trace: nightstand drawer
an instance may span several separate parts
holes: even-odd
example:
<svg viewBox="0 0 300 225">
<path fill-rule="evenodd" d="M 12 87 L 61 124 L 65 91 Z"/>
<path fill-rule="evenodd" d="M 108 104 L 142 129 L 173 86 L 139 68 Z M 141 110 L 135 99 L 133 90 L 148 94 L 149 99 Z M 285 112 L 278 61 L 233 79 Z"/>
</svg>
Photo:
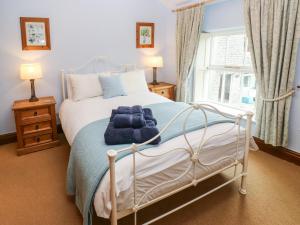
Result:
<svg viewBox="0 0 300 225">
<path fill-rule="evenodd" d="M 41 108 L 35 109 L 25 110 L 21 112 L 21 118 L 24 119 L 28 118 L 28 117 L 32 118 L 30 117 L 35 117 L 45 115 L 50 115 L 49 109 L 48 107 L 46 108 Z"/>
<path fill-rule="evenodd" d="M 148 84 L 148 87 L 150 91 L 157 94 L 165 97 L 171 100 L 175 100 L 175 85 L 166 83 L 164 82 L 160 82 L 160 83 L 153 85 L 155 84 Z"/>
<path fill-rule="evenodd" d="M 47 134 L 43 135 L 39 135 L 27 138 L 24 139 L 24 143 L 25 147 L 29 147 L 31 146 L 45 143 L 53 141 L 52 140 L 52 134 Z"/>
<path fill-rule="evenodd" d="M 49 107 L 44 107 L 42 108 L 32 109 L 20 111 L 20 113 L 21 125 L 25 125 L 42 122 L 45 121 L 50 121 L 51 119 L 51 113 Z"/>
<path fill-rule="evenodd" d="M 51 120 L 51 116 L 50 114 L 47 114 L 43 115 L 35 117 L 31 117 L 23 118 L 21 121 L 21 125 L 26 125 L 33 124 L 45 121 L 49 121 Z"/>
<path fill-rule="evenodd" d="M 171 98 L 170 91 L 169 89 L 163 89 L 159 90 L 155 90 L 154 93 L 156 93 L 167 98 Z"/>
<path fill-rule="evenodd" d="M 29 135 L 35 133 L 41 132 L 43 131 L 52 130 L 51 126 L 51 122 L 50 121 L 46 121 L 46 122 L 37 123 L 24 126 L 23 129 L 23 134 L 25 135 Z"/>
</svg>

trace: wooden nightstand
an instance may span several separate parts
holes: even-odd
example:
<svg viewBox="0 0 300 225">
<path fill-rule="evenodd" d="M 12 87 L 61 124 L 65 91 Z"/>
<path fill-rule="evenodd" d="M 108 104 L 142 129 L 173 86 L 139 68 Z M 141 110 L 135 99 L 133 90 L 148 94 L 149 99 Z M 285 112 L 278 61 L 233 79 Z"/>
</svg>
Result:
<svg viewBox="0 0 300 225">
<path fill-rule="evenodd" d="M 14 112 L 15 116 L 16 128 L 18 144 L 18 148 L 17 151 L 18 155 L 21 155 L 53 147 L 59 145 L 59 141 L 57 139 L 57 132 L 56 121 L 55 106 L 56 102 L 54 97 L 41 97 L 38 101 L 34 102 L 30 102 L 27 100 L 21 100 L 15 101 L 12 108 Z"/>
<path fill-rule="evenodd" d="M 175 100 L 175 85 L 163 82 L 161 82 L 157 85 L 154 85 L 149 83 L 148 86 L 148 87 L 150 91 L 165 97 L 171 99 L 171 100 Z"/>
</svg>

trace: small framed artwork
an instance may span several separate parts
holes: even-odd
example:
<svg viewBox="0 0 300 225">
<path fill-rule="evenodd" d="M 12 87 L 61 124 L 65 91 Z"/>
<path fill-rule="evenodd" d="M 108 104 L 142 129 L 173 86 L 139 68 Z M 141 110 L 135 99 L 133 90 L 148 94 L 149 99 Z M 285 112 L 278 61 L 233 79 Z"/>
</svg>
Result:
<svg viewBox="0 0 300 225">
<path fill-rule="evenodd" d="M 136 25 L 136 48 L 154 48 L 154 37 L 155 27 L 154 23 L 144 23 L 138 22 Z"/>
<path fill-rule="evenodd" d="M 50 33 L 49 18 L 45 18 L 25 17 L 20 17 L 21 34 L 22 44 L 22 49 L 25 50 L 49 50 L 51 49 L 50 38 Z"/>
</svg>

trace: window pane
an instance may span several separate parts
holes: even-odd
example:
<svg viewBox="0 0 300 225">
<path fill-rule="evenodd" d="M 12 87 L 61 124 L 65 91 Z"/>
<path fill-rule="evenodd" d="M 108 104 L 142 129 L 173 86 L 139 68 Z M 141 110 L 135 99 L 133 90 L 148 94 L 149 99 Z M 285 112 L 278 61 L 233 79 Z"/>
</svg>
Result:
<svg viewBox="0 0 300 225">
<path fill-rule="evenodd" d="M 211 62 L 212 65 L 225 65 L 226 59 L 227 40 L 227 36 L 216 36 L 218 37 L 213 37 L 212 49 Z"/>
<path fill-rule="evenodd" d="M 227 48 L 226 55 L 226 65 L 243 65 L 244 61 L 245 47 L 245 40 L 244 35 L 232 35 L 228 36 Z"/>
<path fill-rule="evenodd" d="M 255 80 L 255 76 L 254 74 L 244 73 L 241 77 L 242 80 L 241 85 L 242 83 L 241 92 L 241 104 L 246 105 L 251 105 L 253 106 L 255 102 L 256 93 Z"/>
<path fill-rule="evenodd" d="M 239 105 L 240 101 L 241 86 L 240 75 L 239 73 L 232 73 L 231 88 L 230 95 L 229 104 L 235 105 Z"/>
<path fill-rule="evenodd" d="M 249 51 L 248 41 L 246 37 L 245 38 L 245 47 L 246 45 L 245 50 L 245 55 L 244 66 L 247 66 L 252 67 L 251 60 L 251 55 Z"/>
<path fill-rule="evenodd" d="M 224 86 L 222 91 L 223 95 L 222 102 L 224 103 L 228 103 L 230 99 L 231 82 L 232 78 L 232 74 L 227 74 L 223 75 L 224 82 L 223 84 Z"/>
<path fill-rule="evenodd" d="M 221 98 L 221 94 L 222 94 L 221 90 L 222 86 L 221 87 L 222 81 L 222 76 L 223 74 L 216 71 L 213 71 L 211 70 L 206 73 L 206 76 L 208 76 L 208 91 L 207 95 L 209 100 L 215 101 L 219 101 Z"/>
</svg>

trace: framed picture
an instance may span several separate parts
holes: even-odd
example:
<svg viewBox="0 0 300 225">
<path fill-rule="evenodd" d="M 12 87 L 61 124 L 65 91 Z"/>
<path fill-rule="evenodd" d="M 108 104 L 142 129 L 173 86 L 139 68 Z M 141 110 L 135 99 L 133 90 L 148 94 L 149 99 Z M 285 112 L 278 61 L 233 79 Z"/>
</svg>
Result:
<svg viewBox="0 0 300 225">
<path fill-rule="evenodd" d="M 138 22 L 136 25 L 136 48 L 154 48 L 154 36 L 155 28 L 154 23 L 144 23 Z"/>
<path fill-rule="evenodd" d="M 49 18 L 42 18 L 24 17 L 20 17 L 21 34 L 22 44 L 22 49 L 25 50 L 50 50 L 51 48 L 50 39 L 50 35 Z"/>
</svg>

